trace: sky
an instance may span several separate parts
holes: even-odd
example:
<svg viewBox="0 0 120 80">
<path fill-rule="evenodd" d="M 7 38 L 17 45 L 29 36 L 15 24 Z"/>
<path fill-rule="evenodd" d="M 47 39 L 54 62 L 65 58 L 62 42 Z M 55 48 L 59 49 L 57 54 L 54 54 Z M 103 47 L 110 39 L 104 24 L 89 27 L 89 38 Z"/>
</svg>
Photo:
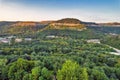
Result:
<svg viewBox="0 0 120 80">
<path fill-rule="evenodd" d="M 102 23 L 103 22 L 120 22 L 120 0 L 0 0 L 0 21 L 39 21 L 52 20 L 56 20 L 64 18 L 75 18 L 79 19 L 83 21 L 94 22 Z"/>
</svg>

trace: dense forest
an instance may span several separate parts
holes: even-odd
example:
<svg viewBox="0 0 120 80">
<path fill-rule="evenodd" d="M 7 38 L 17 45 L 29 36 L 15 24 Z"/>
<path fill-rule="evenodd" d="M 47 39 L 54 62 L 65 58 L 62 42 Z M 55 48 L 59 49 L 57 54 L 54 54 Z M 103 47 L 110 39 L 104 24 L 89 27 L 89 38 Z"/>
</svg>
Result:
<svg viewBox="0 0 120 80">
<path fill-rule="evenodd" d="M 31 27 L 27 28 L 27 26 L 23 28 L 22 26 L 17 29 L 18 28 L 14 26 L 9 28 L 13 30 L 8 34 L 4 33 L 0 36 L 6 38 L 7 36 L 7 38 L 11 35 L 16 37 L 11 38 L 9 43 L 0 43 L 0 80 L 120 80 L 120 56 L 118 55 L 111 54 L 111 52 L 117 52 L 112 48 L 108 46 L 111 46 L 120 49 L 120 34 L 115 33 L 115 35 L 107 33 L 105 33 L 98 29 L 91 27 L 81 31 L 68 29 L 51 29 L 49 25 L 47 25 L 47 28 L 43 29 L 45 25 L 41 27 L 38 23 L 38 26 Z M 87 41 L 90 40 L 95 40 L 93 39 L 97 40 L 96 39 L 100 41 L 100 43 L 90 42 Z M 20 31 L 24 31 L 23 33 L 19 34 L 17 32 Z M 19 42 L 15 42 L 16 39 L 22 40 Z M 25 38 L 32 38 L 29 40 L 25 40 Z M 13 33 L 12 32 L 15 30 L 17 34 Z"/>
</svg>

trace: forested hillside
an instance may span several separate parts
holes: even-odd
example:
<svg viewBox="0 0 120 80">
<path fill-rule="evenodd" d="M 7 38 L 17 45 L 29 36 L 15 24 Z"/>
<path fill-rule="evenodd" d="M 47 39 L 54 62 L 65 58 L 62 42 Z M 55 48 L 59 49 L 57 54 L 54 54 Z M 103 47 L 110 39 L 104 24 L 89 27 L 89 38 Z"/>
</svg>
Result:
<svg viewBox="0 0 120 80">
<path fill-rule="evenodd" d="M 120 38 L 120 34 L 118 33 L 109 33 L 113 31 L 108 29 L 110 32 L 105 32 L 99 28 L 95 28 L 90 26 L 86 28 L 87 27 L 83 24 L 79 23 L 80 21 L 71 19 L 73 20 L 65 21 L 64 20 L 56 22 L 55 21 L 45 24 L 38 23 L 32 22 L 18 22 L 10 24 L 4 25 L 6 24 L 1 24 L 1 25 L 6 27 L 2 33 L 0 37 L 0 80 L 120 80 L 120 57 L 119 55 L 111 54 L 112 52 L 116 54 L 116 52 L 112 47 L 119 49 L 120 41 L 119 43 Z M 80 26 L 77 25 L 82 25 L 82 27 Z M 70 28 L 70 27 L 74 27 L 75 28 Z M 57 26 L 53 24 L 57 24 Z M 52 27 L 51 26 L 52 23 Z"/>
<path fill-rule="evenodd" d="M 39 33 L 36 33 L 36 38 L 33 38 L 32 41 L 27 42 L 25 41 L 18 43 L 14 42 L 11 44 L 1 44 L 0 51 L 0 79 L 3 80 L 53 80 L 103 80 L 119 80 L 120 78 L 120 69 L 119 71 L 120 63 L 120 57 L 115 55 L 110 54 L 110 52 L 114 52 L 114 50 L 103 44 L 93 43 L 87 43 L 87 41 L 85 40 L 96 38 L 100 39 L 106 35 L 99 33 L 92 30 L 77 31 L 75 30 L 55 30 L 51 29 L 49 30 L 45 30 Z M 53 35 L 57 37 L 47 37 Z"/>
</svg>

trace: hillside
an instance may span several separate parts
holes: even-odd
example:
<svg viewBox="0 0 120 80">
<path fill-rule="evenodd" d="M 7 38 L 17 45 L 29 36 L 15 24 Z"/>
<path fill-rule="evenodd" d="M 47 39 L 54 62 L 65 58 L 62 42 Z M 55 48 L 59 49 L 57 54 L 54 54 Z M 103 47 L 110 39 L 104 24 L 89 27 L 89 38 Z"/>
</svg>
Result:
<svg viewBox="0 0 120 80">
<path fill-rule="evenodd" d="M 56 21 L 55 21 L 49 24 L 49 29 L 65 29 L 78 30 L 86 29 L 85 25 L 81 23 L 81 21 L 77 19 L 71 18 L 67 18 L 63 19 L 60 20 Z"/>
<path fill-rule="evenodd" d="M 119 44 L 120 46 L 120 40 L 119 36 L 112 36 L 103 32 L 103 30 L 106 30 L 113 31 L 113 28 L 115 29 L 115 27 L 112 28 L 107 27 L 95 27 L 89 26 L 86 30 L 82 30 L 83 29 L 86 27 L 84 24 L 73 21 L 69 20 L 68 21 L 64 20 L 59 22 L 59 20 L 57 21 L 52 22 L 50 21 L 49 23 L 45 22 L 44 21 L 41 25 L 41 22 L 14 22 L 10 24 L 8 22 L 5 26 L 3 23 L 1 27 L 6 27 L 5 31 L 9 31 L 5 33 L 9 33 L 16 34 L 14 39 L 9 39 L 11 36 L 3 36 L 0 45 L 0 80 L 9 80 L 9 78 L 11 78 L 10 80 L 20 80 L 18 79 L 25 80 L 59 80 L 57 76 L 59 75 L 59 72 L 64 71 L 63 74 L 76 73 L 75 76 L 81 72 L 83 74 L 79 76 L 84 78 L 87 74 L 88 78 L 84 80 L 120 80 L 120 56 L 115 55 L 110 53 L 116 53 L 116 51 L 112 48 L 107 45 L 109 45 L 118 49 L 120 49 Z M 79 67 L 75 67 L 74 73 L 72 66 L 73 68 L 75 64 Z M 10 42 L 6 43 L 2 43 L 7 40 Z M 16 42 L 16 40 L 21 40 L 20 42 Z M 120 29 L 120 27 L 115 30 L 115 31 Z M 96 40 L 100 43 L 96 43 L 95 41 Z M 61 70 L 65 67 L 63 66 L 66 66 L 64 70 Z M 18 35 L 18 34 L 22 34 L 23 35 Z M 89 42 L 87 41 L 92 41 L 93 42 Z M 77 31 L 80 29 L 81 31 Z M 38 75 L 37 79 L 36 75 Z M 27 40 L 30 39 L 32 40 Z M 75 78 L 78 79 L 80 78 Z"/>
<path fill-rule="evenodd" d="M 59 20 L 55 21 L 51 21 L 53 20 L 49 21 L 34 22 L 30 21 L 25 21 L 11 22 L 0 22 L 0 31 L 1 35 L 4 34 L 21 34 L 25 33 L 24 34 L 28 33 L 32 33 L 43 30 L 50 29 L 67 29 L 78 30 L 85 29 L 85 25 L 81 23 L 81 21 L 77 19 L 71 18 L 66 18 L 64 19 Z"/>
<path fill-rule="evenodd" d="M 42 24 L 39 22 L 0 22 L 0 31 L 1 35 L 4 34 L 19 34 L 28 33 L 32 33 L 38 31 L 42 29 L 46 26 L 46 24 Z"/>
<path fill-rule="evenodd" d="M 100 25 L 102 26 L 97 27 L 99 26 L 87 26 L 87 29 L 91 29 L 95 31 L 100 31 L 101 33 L 114 34 L 120 34 L 120 27 L 118 26 L 106 26 Z"/>
<path fill-rule="evenodd" d="M 55 22 L 56 21 L 49 20 L 51 21 L 41 21 L 40 24 L 44 24 L 45 25 Z"/>
<path fill-rule="evenodd" d="M 30 77 L 25 75 L 31 75 L 33 79 L 29 79 L 31 80 L 35 80 L 34 78 L 33 72 L 35 75 L 41 75 L 43 78 L 45 76 L 45 78 L 40 80 L 56 80 L 58 79 L 54 79 L 59 73 L 64 66 L 68 60 L 74 61 L 74 62 L 66 65 L 68 66 L 64 69 L 67 73 L 65 75 L 68 73 L 67 69 L 71 70 L 73 69 L 68 67 L 73 67 L 74 63 L 81 66 L 76 67 L 75 71 L 78 72 L 75 74 L 79 74 L 79 72 L 84 73 L 89 77 L 85 80 L 111 80 L 111 75 L 112 76 L 115 75 L 112 80 L 120 80 L 120 68 L 120 57 L 109 53 L 115 51 L 111 48 L 110 48 L 104 44 L 90 43 L 86 42 L 86 40 L 93 39 L 102 39 L 102 36 L 103 35 L 95 31 L 92 31 L 88 29 L 83 31 L 69 30 L 56 30 L 51 29 L 53 30 L 45 30 L 38 33 L 34 39 L 33 37 L 31 41 L 25 41 L 18 43 L 14 43 L 14 41 L 11 45 L 7 44 L 1 44 L 0 47 L 0 80 L 8 80 L 9 77 L 11 77 L 11 80 L 18 80 L 21 78 L 22 80 L 30 80 L 27 78 Z M 56 36 L 56 38 L 49 38 L 46 36 L 52 36 Z M 16 74 L 19 74 L 15 78 L 12 76 L 16 76 Z M 96 76 L 100 76 L 100 78 L 96 78 Z M 20 37 L 21 40 L 24 37 Z M 83 71 L 78 71 L 80 70 L 85 70 Z M 17 78 L 21 76 L 19 79 Z M 106 37 L 104 34 L 103 36 Z M 40 74 L 44 74 L 44 75 L 42 75 Z M 84 77 L 84 75 L 81 76 Z M 37 80 L 39 80 L 40 79 L 36 79 Z M 113 45 L 113 40 L 112 43 Z"/>
</svg>

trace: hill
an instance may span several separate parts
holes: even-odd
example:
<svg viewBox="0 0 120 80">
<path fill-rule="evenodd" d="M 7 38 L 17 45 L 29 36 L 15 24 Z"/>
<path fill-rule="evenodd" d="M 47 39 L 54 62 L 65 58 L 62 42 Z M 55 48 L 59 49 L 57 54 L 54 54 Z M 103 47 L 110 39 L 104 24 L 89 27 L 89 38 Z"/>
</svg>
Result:
<svg viewBox="0 0 120 80">
<path fill-rule="evenodd" d="M 67 18 L 63 19 L 60 20 L 56 21 L 55 21 L 51 23 L 50 23 L 48 27 L 50 28 L 48 29 L 68 29 L 77 30 L 81 30 L 86 28 L 84 24 L 82 24 L 82 22 L 80 20 L 72 18 Z"/>
<path fill-rule="evenodd" d="M 118 26 L 106 26 L 100 25 L 102 26 L 97 27 L 99 26 L 87 26 L 87 29 L 91 29 L 95 31 L 100 31 L 102 33 L 106 33 L 104 34 L 108 33 L 106 34 L 112 34 L 112 35 L 116 34 L 120 34 L 120 27 Z"/>
<path fill-rule="evenodd" d="M 98 25 L 109 26 L 120 26 L 120 23 L 118 22 L 110 22 L 108 23 L 101 23 Z"/>
<path fill-rule="evenodd" d="M 0 22 L 0 31 L 1 35 L 4 34 L 19 34 L 28 33 L 32 33 L 38 31 L 42 29 L 46 26 L 46 24 L 42 24 L 39 22 L 30 22 L 26 21 L 22 22 L 20 21 L 18 22 Z"/>
<path fill-rule="evenodd" d="M 85 29 L 85 25 L 83 24 L 82 23 L 80 20 L 73 18 L 67 18 L 59 20 L 55 21 L 51 21 L 53 20 L 49 21 L 34 22 L 32 21 L 24 21 L 10 22 L 9 21 L 7 22 L 3 21 L 5 22 L 0 22 L 0 31 L 1 35 L 4 34 L 21 34 L 32 33 L 43 30 L 50 29 L 67 29 L 78 30 Z"/>
<path fill-rule="evenodd" d="M 16 21 L 12 22 L 8 21 L 4 21 L 0 22 L 0 35 L 6 35 L 11 34 L 9 35 L 14 34 L 26 34 L 30 33 L 31 34 L 36 32 L 41 31 L 48 29 L 63 29 L 61 30 L 66 29 L 75 30 L 79 31 L 83 30 L 87 28 L 94 28 L 91 26 L 95 26 L 95 30 L 97 28 L 98 30 L 98 31 L 102 30 L 102 33 L 104 29 L 101 29 L 102 28 L 104 28 L 101 26 L 108 26 L 110 27 L 110 31 L 107 27 L 106 29 L 109 33 L 110 32 L 113 30 L 111 29 L 115 27 L 113 26 L 118 26 L 119 28 L 120 24 L 120 23 L 115 22 L 113 23 L 102 23 L 88 22 L 80 21 L 79 19 L 71 18 L 64 18 L 64 19 L 53 21 L 55 20 L 43 21 L 39 22 L 27 21 Z M 116 32 L 116 30 L 115 28 L 114 32 Z M 117 30 L 118 33 L 120 31 L 118 30 Z M 98 28 L 100 27 L 101 27 L 99 30 Z"/>
<path fill-rule="evenodd" d="M 82 22 L 80 20 L 73 18 L 66 18 L 56 21 L 56 23 L 62 23 L 75 24 L 80 24 Z"/>
<path fill-rule="evenodd" d="M 98 24 L 94 22 L 83 22 L 81 23 L 87 26 L 98 26 Z"/>
<path fill-rule="evenodd" d="M 42 21 L 39 23 L 44 24 L 46 25 L 54 22 L 56 21 L 49 20 L 51 21 Z"/>
</svg>

